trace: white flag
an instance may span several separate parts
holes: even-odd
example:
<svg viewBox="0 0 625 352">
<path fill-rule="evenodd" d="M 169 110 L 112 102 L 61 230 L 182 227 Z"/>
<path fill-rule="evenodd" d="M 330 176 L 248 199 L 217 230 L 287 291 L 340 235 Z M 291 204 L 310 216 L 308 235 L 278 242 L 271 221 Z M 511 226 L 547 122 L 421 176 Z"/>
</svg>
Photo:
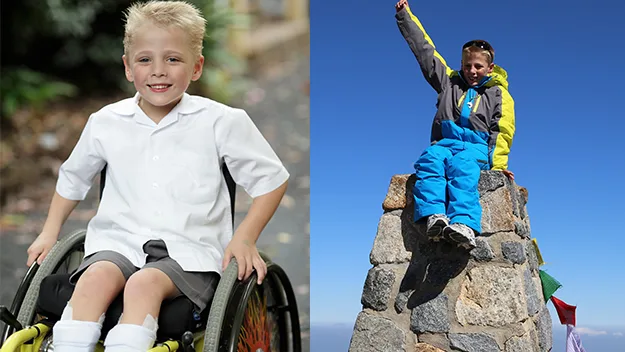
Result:
<svg viewBox="0 0 625 352">
<path fill-rule="evenodd" d="M 580 336 L 579 335 L 576 331 L 573 325 L 567 325 L 566 352 L 586 352 L 582 345 Z"/>
</svg>

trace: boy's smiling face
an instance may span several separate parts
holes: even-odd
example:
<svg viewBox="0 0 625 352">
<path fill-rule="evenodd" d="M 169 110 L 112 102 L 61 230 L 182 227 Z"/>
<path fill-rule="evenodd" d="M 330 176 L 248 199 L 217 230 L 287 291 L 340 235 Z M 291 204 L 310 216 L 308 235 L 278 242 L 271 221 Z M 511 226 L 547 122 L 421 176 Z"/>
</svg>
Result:
<svg viewBox="0 0 625 352">
<path fill-rule="evenodd" d="M 204 61 L 202 56 L 196 57 L 193 53 L 186 34 L 180 29 L 175 27 L 165 28 L 159 27 L 150 23 L 146 23 L 139 28 L 129 49 L 128 54 L 123 56 L 123 60 L 127 79 L 133 83 L 141 98 L 139 105 L 146 114 L 152 118 L 159 120 L 166 115 L 179 101 L 191 82 L 200 78 Z"/>
<path fill-rule="evenodd" d="M 463 55 L 462 66 L 462 70 L 464 74 L 464 78 L 470 86 L 474 86 L 478 84 L 484 77 L 491 73 L 494 67 L 494 63 L 489 63 L 486 55 L 476 52 L 472 53 Z"/>
</svg>

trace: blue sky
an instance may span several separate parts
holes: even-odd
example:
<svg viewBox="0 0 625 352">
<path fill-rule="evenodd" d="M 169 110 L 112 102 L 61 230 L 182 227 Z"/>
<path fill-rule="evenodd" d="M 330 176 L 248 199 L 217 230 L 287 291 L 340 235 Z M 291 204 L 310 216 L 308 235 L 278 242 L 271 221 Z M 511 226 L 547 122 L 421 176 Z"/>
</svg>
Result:
<svg viewBox="0 0 625 352">
<path fill-rule="evenodd" d="M 578 326 L 625 326 L 625 272 L 625 116 L 623 104 L 625 89 L 624 2 L 615 0 L 574 1 L 502 1 L 492 8 L 486 3 L 471 4 L 457 0 L 438 2 L 412 0 L 411 5 L 449 65 L 459 68 L 461 46 L 467 39 L 482 38 L 489 40 L 496 50 L 496 63 L 508 70 L 511 93 L 516 101 L 517 132 L 510 157 L 510 169 L 515 172 L 518 184 L 528 188 L 532 235 L 537 238 L 547 265 L 542 267 L 564 285 L 554 295 L 577 307 Z M 311 9 L 311 323 L 353 323 L 361 308 L 360 299 L 366 274 L 371 267 L 368 259 L 382 211 L 381 206 L 392 174 L 412 173 L 414 161 L 428 144 L 431 121 L 435 112 L 436 94 L 422 77 L 415 59 L 397 28 L 394 17 L 394 1 L 312 1 Z M 554 324 L 558 318 L 551 307 Z"/>
</svg>

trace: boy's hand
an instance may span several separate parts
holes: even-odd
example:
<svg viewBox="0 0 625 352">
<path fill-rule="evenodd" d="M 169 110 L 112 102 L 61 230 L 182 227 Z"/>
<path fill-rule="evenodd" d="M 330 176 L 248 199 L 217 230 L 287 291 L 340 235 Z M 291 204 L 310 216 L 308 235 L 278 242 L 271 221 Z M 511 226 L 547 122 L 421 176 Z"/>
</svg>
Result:
<svg viewBox="0 0 625 352">
<path fill-rule="evenodd" d="M 400 12 L 404 7 L 408 6 L 408 4 L 407 0 L 400 0 L 400 1 L 396 3 L 395 8 L 396 8 L 396 12 Z"/>
<path fill-rule="evenodd" d="M 260 285 L 266 275 L 267 269 L 266 264 L 260 255 L 255 244 L 245 236 L 241 234 L 235 234 L 226 249 L 224 255 L 223 266 L 223 270 L 226 269 L 232 257 L 236 258 L 238 265 L 238 280 L 246 280 L 252 273 L 253 269 L 256 270 L 258 278 L 257 283 Z"/>
<path fill-rule="evenodd" d="M 514 174 L 512 171 L 508 170 L 502 170 L 503 173 L 509 178 L 511 179 L 509 180 L 513 180 L 515 179 Z"/>
<path fill-rule="evenodd" d="M 28 249 L 27 252 L 28 253 L 27 266 L 31 266 L 36 259 L 39 265 L 45 258 L 58 239 L 58 235 L 47 232 L 42 232 L 35 240 Z"/>
</svg>

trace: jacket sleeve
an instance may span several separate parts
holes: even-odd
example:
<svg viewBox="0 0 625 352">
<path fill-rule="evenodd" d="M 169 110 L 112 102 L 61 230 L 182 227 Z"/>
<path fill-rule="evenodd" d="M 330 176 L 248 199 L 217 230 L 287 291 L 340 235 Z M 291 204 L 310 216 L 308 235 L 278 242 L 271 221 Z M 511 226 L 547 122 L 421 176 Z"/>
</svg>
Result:
<svg viewBox="0 0 625 352">
<path fill-rule="evenodd" d="M 508 157 L 512 144 L 515 131 L 515 120 L 514 101 L 512 97 L 506 89 L 501 89 L 501 99 L 500 108 L 498 110 L 500 114 L 496 120 L 496 124 L 493 129 L 492 139 L 494 137 L 494 148 L 492 156 L 492 170 L 508 170 Z"/>
<path fill-rule="evenodd" d="M 437 93 L 440 93 L 445 85 L 448 84 L 450 75 L 454 72 L 446 63 L 442 56 L 436 50 L 435 46 L 418 19 L 412 13 L 409 7 L 407 6 L 395 15 L 399 29 L 416 58 L 421 68 L 423 75 L 430 85 L 435 89 Z"/>
</svg>

